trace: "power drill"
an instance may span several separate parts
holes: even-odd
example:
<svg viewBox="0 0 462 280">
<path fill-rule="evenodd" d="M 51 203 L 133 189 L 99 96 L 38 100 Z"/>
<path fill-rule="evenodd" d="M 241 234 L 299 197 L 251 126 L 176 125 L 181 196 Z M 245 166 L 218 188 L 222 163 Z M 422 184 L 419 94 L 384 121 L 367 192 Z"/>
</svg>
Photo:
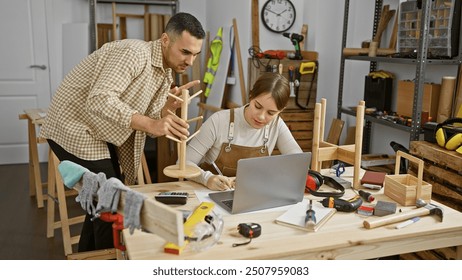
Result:
<svg viewBox="0 0 462 280">
<path fill-rule="evenodd" d="M 362 205 L 363 201 L 360 196 L 356 196 L 348 200 L 340 199 L 342 198 L 327 197 L 321 201 L 320 201 L 323 206 L 329 208 L 335 208 L 339 211 L 344 212 L 352 212 L 359 208 Z"/>
<path fill-rule="evenodd" d="M 294 46 L 295 48 L 295 56 L 292 58 L 291 56 L 290 59 L 297 60 L 302 60 L 303 58 L 301 54 L 300 47 L 299 43 L 303 41 L 304 37 L 304 36 L 299 34 L 293 33 L 283 33 L 283 36 L 289 38 Z"/>
</svg>

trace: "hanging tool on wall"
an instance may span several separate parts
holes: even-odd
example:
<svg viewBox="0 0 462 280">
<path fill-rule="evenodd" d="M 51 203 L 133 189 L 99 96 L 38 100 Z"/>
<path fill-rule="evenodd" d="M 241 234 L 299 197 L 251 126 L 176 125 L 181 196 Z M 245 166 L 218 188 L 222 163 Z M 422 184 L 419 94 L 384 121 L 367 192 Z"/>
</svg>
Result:
<svg viewBox="0 0 462 280">
<path fill-rule="evenodd" d="M 295 50 L 295 55 L 290 57 L 288 53 L 288 57 L 289 59 L 298 60 L 302 60 L 303 58 L 301 54 L 300 47 L 300 42 L 302 42 L 304 38 L 303 35 L 298 34 L 294 33 L 283 33 L 283 36 L 289 38 L 294 46 Z"/>
<path fill-rule="evenodd" d="M 312 61 L 308 61 L 306 62 L 302 62 L 300 63 L 300 67 L 296 67 L 294 71 L 295 78 L 294 83 L 295 87 L 296 85 L 295 92 L 295 102 L 298 107 L 302 109 L 308 109 L 308 105 L 310 100 L 313 84 L 316 76 L 317 66 L 317 62 Z M 309 85 L 307 100 L 305 106 L 300 103 L 299 89 L 301 84 L 301 79 L 302 75 L 309 75 L 307 74 L 312 74 L 312 78 L 310 82 L 310 87 Z M 290 65 L 289 67 L 289 79 L 290 77 Z"/>
<path fill-rule="evenodd" d="M 290 91 L 290 97 L 295 97 L 295 88 L 294 90 L 295 84 L 295 70 L 293 66 L 291 64 L 288 68 L 289 81 Z"/>
</svg>

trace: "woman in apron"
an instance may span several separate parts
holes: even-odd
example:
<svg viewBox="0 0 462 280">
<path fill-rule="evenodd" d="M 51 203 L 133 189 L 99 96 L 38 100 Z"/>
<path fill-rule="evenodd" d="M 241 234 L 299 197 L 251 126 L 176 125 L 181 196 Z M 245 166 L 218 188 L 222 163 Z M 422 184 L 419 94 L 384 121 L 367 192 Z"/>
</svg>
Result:
<svg viewBox="0 0 462 280">
<path fill-rule="evenodd" d="M 289 102 L 290 89 L 288 80 L 283 76 L 277 73 L 264 73 L 258 78 L 249 94 L 249 103 L 241 107 L 216 112 L 207 119 L 201 127 L 199 133 L 189 142 L 186 152 L 186 158 L 189 164 L 198 165 L 201 169 L 201 175 L 188 179 L 202 184 L 213 190 L 224 190 L 233 188 L 237 167 L 237 161 L 244 158 L 270 156 L 276 147 L 281 154 L 302 153 L 302 150 L 295 140 L 287 126 L 279 115 Z"/>
</svg>

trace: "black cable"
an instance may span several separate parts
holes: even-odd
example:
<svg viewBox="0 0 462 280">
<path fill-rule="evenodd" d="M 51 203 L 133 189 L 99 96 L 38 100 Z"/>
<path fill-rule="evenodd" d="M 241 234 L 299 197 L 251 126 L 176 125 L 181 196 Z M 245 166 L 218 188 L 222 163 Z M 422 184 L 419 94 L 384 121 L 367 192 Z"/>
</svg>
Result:
<svg viewBox="0 0 462 280">
<path fill-rule="evenodd" d="M 241 243 L 234 243 L 233 242 L 232 247 L 235 247 L 249 244 L 252 240 L 251 236 L 249 240 L 249 241 Z"/>
</svg>

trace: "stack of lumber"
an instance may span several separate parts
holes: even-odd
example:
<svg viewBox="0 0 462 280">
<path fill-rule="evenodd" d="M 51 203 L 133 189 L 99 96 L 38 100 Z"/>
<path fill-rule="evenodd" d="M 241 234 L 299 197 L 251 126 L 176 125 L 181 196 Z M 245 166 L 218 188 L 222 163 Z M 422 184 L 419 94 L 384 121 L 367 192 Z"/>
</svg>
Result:
<svg viewBox="0 0 462 280">
<path fill-rule="evenodd" d="M 410 153 L 424 161 L 424 167 L 423 180 L 432 185 L 432 199 L 459 211 L 462 211 L 462 155 L 454 151 L 450 151 L 440 147 L 436 144 L 424 141 L 412 141 L 410 144 Z M 436 260 L 441 259 L 443 260 L 454 259 L 456 255 L 455 247 L 450 247 L 437 250 L 430 250 L 401 255 L 400 259 L 431 259 Z M 408 173 L 415 175 L 418 167 L 410 163 Z"/>
</svg>

